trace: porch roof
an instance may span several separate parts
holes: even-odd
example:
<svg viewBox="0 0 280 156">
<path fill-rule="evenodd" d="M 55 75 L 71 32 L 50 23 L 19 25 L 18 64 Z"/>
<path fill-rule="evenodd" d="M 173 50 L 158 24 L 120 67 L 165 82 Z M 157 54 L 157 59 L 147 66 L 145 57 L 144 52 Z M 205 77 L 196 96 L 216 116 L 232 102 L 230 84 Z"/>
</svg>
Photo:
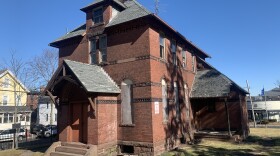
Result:
<svg viewBox="0 0 280 156">
<path fill-rule="evenodd" d="M 227 97 L 231 90 L 231 86 L 235 87 L 243 93 L 247 94 L 247 92 L 236 84 L 236 83 L 231 80 L 226 76 L 217 70 L 215 69 L 207 69 L 205 70 L 197 71 L 195 78 L 194 84 L 191 93 L 191 98 L 208 98 L 223 97 Z"/>
<path fill-rule="evenodd" d="M 0 113 L 13 113 L 15 110 L 15 106 L 0 106 Z M 31 112 L 33 111 L 29 108 L 31 107 L 25 106 L 17 106 L 17 111 L 20 112 Z"/>
<path fill-rule="evenodd" d="M 116 83 L 115 83 L 102 67 L 96 65 L 92 65 L 68 60 L 64 60 L 64 64 L 70 69 L 79 82 L 84 88 L 87 92 L 109 93 L 120 93 L 120 90 Z"/>
</svg>

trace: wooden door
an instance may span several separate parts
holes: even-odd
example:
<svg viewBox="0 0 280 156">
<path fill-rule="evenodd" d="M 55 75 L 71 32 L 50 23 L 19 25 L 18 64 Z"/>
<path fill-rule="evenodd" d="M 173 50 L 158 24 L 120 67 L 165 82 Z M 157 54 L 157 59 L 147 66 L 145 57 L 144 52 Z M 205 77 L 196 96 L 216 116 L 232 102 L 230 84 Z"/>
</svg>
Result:
<svg viewBox="0 0 280 156">
<path fill-rule="evenodd" d="M 71 124 L 72 132 L 72 142 L 82 142 L 83 130 L 82 120 L 83 114 L 82 104 L 77 103 L 73 103 L 72 106 L 72 126 Z"/>
</svg>

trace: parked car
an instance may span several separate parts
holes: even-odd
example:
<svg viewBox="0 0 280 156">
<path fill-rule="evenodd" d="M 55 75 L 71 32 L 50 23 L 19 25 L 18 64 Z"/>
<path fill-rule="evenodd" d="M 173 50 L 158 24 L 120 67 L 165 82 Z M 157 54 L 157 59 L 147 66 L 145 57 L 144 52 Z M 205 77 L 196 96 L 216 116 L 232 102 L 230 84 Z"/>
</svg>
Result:
<svg viewBox="0 0 280 156">
<path fill-rule="evenodd" d="M 6 129 L 8 130 L 4 130 L 0 132 L 0 141 L 6 141 L 13 140 L 14 134 L 16 131 L 16 129 Z M 19 129 L 19 132 L 17 137 L 18 139 L 18 141 L 22 141 L 24 137 L 25 138 L 26 137 L 26 133 L 24 129 L 20 128 L 22 129 Z"/>
<path fill-rule="evenodd" d="M 37 134 L 38 137 L 49 137 L 53 135 L 56 135 L 57 133 L 57 126 L 55 125 L 48 125 L 46 126 L 38 133 Z"/>
<path fill-rule="evenodd" d="M 41 124 L 34 124 L 36 125 L 32 125 L 30 131 L 31 134 L 38 134 L 38 132 L 40 132 L 45 126 Z"/>
</svg>

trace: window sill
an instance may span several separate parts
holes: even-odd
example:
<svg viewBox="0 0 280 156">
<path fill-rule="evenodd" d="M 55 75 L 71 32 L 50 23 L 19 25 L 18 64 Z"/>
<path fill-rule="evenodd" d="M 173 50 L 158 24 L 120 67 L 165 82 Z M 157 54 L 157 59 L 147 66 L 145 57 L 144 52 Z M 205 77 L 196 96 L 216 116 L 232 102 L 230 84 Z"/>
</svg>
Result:
<svg viewBox="0 0 280 156">
<path fill-rule="evenodd" d="M 90 28 L 90 29 L 100 26 L 105 25 L 105 22 L 100 22 L 102 23 L 97 23 L 92 25 Z"/>
<path fill-rule="evenodd" d="M 123 127 L 135 127 L 135 124 L 121 124 L 118 126 Z"/>
</svg>

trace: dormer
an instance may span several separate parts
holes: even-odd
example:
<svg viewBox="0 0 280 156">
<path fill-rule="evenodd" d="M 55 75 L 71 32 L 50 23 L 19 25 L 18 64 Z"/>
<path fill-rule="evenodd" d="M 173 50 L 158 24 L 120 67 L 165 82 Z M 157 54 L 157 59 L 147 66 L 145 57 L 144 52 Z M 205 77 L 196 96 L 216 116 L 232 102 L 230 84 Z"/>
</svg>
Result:
<svg viewBox="0 0 280 156">
<path fill-rule="evenodd" d="M 126 8 L 127 7 L 123 4 L 123 0 L 95 0 L 94 2 L 80 10 L 86 13 L 86 23 L 87 31 L 89 28 L 93 28 L 101 26 L 105 26 L 120 12 Z"/>
</svg>

